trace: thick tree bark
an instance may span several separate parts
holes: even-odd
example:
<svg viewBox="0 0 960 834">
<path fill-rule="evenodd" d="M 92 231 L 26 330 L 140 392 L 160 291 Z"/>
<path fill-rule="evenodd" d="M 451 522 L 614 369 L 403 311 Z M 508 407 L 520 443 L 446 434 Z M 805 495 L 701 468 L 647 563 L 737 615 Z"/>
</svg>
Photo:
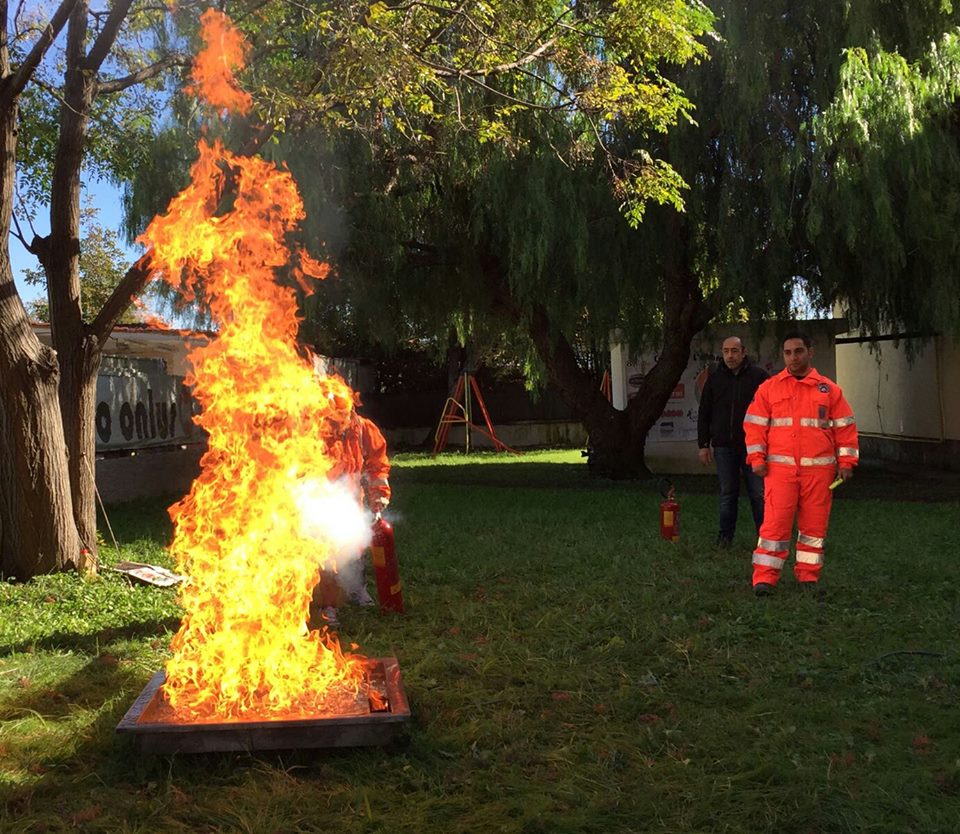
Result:
<svg viewBox="0 0 960 834">
<path fill-rule="evenodd" d="M 80 547 L 73 518 L 62 423 L 57 396 L 59 378 L 56 354 L 41 344 L 30 327 L 28 317 L 15 288 L 7 246 L 0 246 L 0 576 L 22 578 L 78 566 Z M 10 231 L 15 165 L 17 107 L 14 99 L 0 109 L 0 141 L 3 145 L 0 166 L 0 239 L 7 241 Z"/>
<path fill-rule="evenodd" d="M 2 257 L 0 264 L 0 375 L 0 388 L 0 577 L 26 579 L 39 574 L 79 567 L 81 563 L 79 542 L 74 521 L 61 418 L 57 403 L 58 372 L 55 354 L 40 343 L 33 333 L 18 297 L 3 291 L 14 286 L 9 261 Z"/>
</svg>

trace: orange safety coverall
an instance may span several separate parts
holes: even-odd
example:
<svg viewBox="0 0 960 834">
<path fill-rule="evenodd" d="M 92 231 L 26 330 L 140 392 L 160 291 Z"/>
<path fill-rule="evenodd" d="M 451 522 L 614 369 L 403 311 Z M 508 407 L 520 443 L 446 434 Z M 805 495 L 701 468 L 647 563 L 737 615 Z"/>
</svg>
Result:
<svg viewBox="0 0 960 834">
<path fill-rule="evenodd" d="M 327 440 L 329 449 L 337 462 L 327 475 L 330 480 L 336 480 L 344 476 L 354 479 L 365 497 L 369 508 L 375 512 L 388 506 L 391 495 L 389 480 L 390 466 L 385 438 L 377 426 L 370 420 L 353 411 L 344 429 L 337 435 Z"/>
<path fill-rule="evenodd" d="M 390 468 L 385 439 L 380 429 L 370 420 L 352 411 L 345 427 L 337 432 L 332 421 L 323 427 L 321 434 L 330 452 L 337 462 L 327 473 L 328 480 L 335 481 L 343 477 L 353 482 L 358 492 L 372 512 L 382 511 L 388 504 L 391 496 L 391 490 L 388 479 Z M 314 603 L 320 608 L 337 607 L 343 603 L 349 589 L 344 589 L 336 572 L 330 569 L 320 569 L 320 583 L 314 591 Z"/>
<path fill-rule="evenodd" d="M 817 582 L 823 562 L 824 546 L 833 494 L 829 487 L 838 468 L 855 467 L 859 460 L 858 435 L 853 414 L 838 385 L 812 368 L 805 377 L 797 378 L 785 369 L 761 384 L 747 410 L 744 422 L 748 463 L 752 466 L 766 463 L 764 520 L 753 557 L 753 586 L 762 583 L 776 586 L 789 551 L 793 520 L 797 517 L 798 534 L 794 572 L 798 582 Z"/>
</svg>

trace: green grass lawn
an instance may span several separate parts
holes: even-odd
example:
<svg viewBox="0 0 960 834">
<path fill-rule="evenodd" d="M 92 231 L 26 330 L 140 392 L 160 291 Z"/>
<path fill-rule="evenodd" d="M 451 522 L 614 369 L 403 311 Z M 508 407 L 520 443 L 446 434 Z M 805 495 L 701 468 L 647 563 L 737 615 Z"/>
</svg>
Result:
<svg viewBox="0 0 960 834">
<path fill-rule="evenodd" d="M 577 452 L 544 452 L 521 456 L 397 456 L 393 479 L 396 534 L 408 613 L 398 618 L 355 607 L 341 611 L 341 636 L 370 656 L 397 655 L 414 717 L 402 740 L 385 749 L 139 758 L 113 728 L 164 658 L 179 614 L 173 592 L 130 584 L 108 571 L 95 581 L 56 575 L 25 585 L 0 584 L 0 832 L 20 832 L 609 832 L 887 832 L 960 832 L 960 663 L 957 656 L 960 502 L 906 503 L 890 498 L 913 494 L 875 472 L 842 488 L 834 507 L 821 598 L 800 595 L 787 574 L 776 597 L 758 600 L 749 591 L 751 536 L 745 501 L 735 550 L 714 550 L 717 511 L 713 477 L 677 478 L 683 539 L 674 545 L 658 539 L 658 494 L 654 483 L 592 482 Z M 164 501 L 123 506 L 110 512 L 125 558 L 164 563 L 169 530 Z"/>
</svg>

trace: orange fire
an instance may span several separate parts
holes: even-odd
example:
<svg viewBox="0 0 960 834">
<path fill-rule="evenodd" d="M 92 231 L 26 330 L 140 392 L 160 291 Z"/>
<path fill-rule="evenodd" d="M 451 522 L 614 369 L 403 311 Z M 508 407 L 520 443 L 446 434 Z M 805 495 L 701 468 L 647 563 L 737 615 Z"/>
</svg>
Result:
<svg viewBox="0 0 960 834">
<path fill-rule="evenodd" d="M 290 173 L 260 159 L 235 156 L 218 144 L 200 143 L 191 183 L 149 227 L 142 240 L 153 249 L 153 267 L 188 294 L 205 296 L 218 327 L 216 337 L 191 352 L 194 392 L 203 409 L 196 420 L 209 434 L 209 444 L 190 494 L 170 510 L 176 527 L 171 547 L 179 572 L 191 577 L 180 593 L 185 615 L 166 668 L 165 697 L 181 720 L 322 713 L 333 691 L 356 693 L 363 683 L 364 659 L 342 653 L 336 634 L 307 630 L 306 621 L 319 566 L 333 567 L 343 547 L 339 529 L 345 521 L 365 524 L 356 494 L 340 505 L 326 475 L 337 463 L 321 439 L 320 426 L 327 417 L 342 423 L 353 406 L 353 393 L 339 377 L 319 376 L 296 348 L 298 316 L 295 292 L 275 279 L 283 269 L 296 280 L 325 277 L 328 268 L 284 243 L 304 217 L 302 201 Z M 219 204 L 228 191 L 234 198 L 226 210 Z M 218 42 L 234 43 L 233 38 L 221 35 Z"/>
<path fill-rule="evenodd" d="M 239 87 L 233 73 L 243 68 L 250 47 L 225 14 L 209 8 L 201 17 L 201 35 L 206 47 L 195 59 L 191 75 L 192 83 L 187 89 L 189 93 L 201 95 L 211 107 L 241 114 L 248 112 L 252 105 L 252 97 Z"/>
</svg>

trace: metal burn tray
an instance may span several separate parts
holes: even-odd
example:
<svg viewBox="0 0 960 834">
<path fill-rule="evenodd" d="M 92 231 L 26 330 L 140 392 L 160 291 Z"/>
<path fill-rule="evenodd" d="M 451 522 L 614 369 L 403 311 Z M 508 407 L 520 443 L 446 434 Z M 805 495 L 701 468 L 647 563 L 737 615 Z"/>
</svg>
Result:
<svg viewBox="0 0 960 834">
<path fill-rule="evenodd" d="M 170 708 L 165 705 L 160 689 L 166 674 L 161 670 L 153 676 L 116 728 L 118 734 L 131 736 L 139 752 L 149 754 L 224 752 L 250 752 L 272 750 L 385 745 L 394 738 L 410 718 L 410 710 L 403 687 L 396 657 L 368 659 L 367 681 L 387 699 L 384 709 L 378 711 L 368 704 L 348 714 L 328 714 L 287 719 L 182 723 L 169 720 Z"/>
</svg>

